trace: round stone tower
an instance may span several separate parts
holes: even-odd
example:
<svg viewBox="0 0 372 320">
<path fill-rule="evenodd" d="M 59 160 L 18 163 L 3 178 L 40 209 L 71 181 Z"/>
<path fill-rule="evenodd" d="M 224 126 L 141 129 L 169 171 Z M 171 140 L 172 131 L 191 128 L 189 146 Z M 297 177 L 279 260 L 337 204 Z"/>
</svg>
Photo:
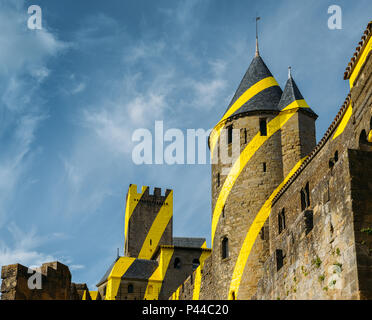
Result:
<svg viewBox="0 0 372 320">
<path fill-rule="evenodd" d="M 252 240 L 254 243 L 242 272 L 243 274 L 239 281 L 239 291 L 233 291 L 230 287 L 237 264 L 238 258 L 244 248 L 243 243 L 256 215 L 273 191 L 283 181 L 283 170 L 281 136 L 277 119 L 280 112 L 278 105 L 282 95 L 281 89 L 256 49 L 256 53 L 221 121 L 216 126 L 210 136 L 209 141 L 212 157 L 212 247 L 211 275 L 213 273 L 213 294 L 215 299 L 250 299 L 256 292 L 257 282 L 261 277 L 263 264 L 269 254 L 268 227 L 263 227 L 258 237 Z"/>
</svg>

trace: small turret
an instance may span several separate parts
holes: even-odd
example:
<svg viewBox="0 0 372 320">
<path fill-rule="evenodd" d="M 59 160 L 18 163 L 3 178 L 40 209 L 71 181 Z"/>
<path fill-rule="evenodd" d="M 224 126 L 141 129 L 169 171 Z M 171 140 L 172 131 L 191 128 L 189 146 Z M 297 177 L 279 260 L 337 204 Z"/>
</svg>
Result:
<svg viewBox="0 0 372 320">
<path fill-rule="evenodd" d="M 308 105 L 303 97 L 294 80 L 291 73 L 291 69 L 289 66 L 288 79 L 283 92 L 282 96 L 278 105 L 278 109 L 283 112 L 290 112 L 297 111 L 295 115 L 292 116 L 282 128 L 282 142 L 283 164 L 283 175 L 286 176 L 296 164 L 300 160 L 310 153 L 316 144 L 315 129 L 315 121 L 318 117 L 312 109 Z"/>
</svg>

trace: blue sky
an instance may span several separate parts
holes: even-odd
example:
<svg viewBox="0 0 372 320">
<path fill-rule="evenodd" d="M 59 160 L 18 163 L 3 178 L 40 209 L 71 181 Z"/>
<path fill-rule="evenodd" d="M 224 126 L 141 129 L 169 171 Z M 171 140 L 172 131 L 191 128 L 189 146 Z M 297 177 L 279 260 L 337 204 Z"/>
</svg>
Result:
<svg viewBox="0 0 372 320">
<path fill-rule="evenodd" d="M 134 165 L 131 158 L 132 147 L 131 136 L 136 128 L 154 129 L 154 120 L 163 120 L 165 128 L 211 128 L 223 114 L 254 54 L 255 37 L 254 18 L 257 12 L 262 18 L 260 22 L 260 54 L 283 89 L 287 76 L 287 67 L 292 65 L 292 74 L 307 102 L 318 115 L 317 136 L 319 140 L 338 111 L 348 92 L 348 84 L 343 79 L 343 72 L 371 16 L 372 1 L 229 1 L 225 0 L 151 1 L 42 0 L 36 1 L 0 0 L 0 265 L 17 263 L 34 266 L 47 261 L 58 260 L 69 265 L 75 282 L 86 282 L 92 290 L 115 257 L 117 247 L 123 254 L 125 194 L 130 183 L 174 189 L 174 235 L 179 236 L 204 236 L 210 241 L 211 202 L 210 195 L 210 167 L 206 165 Z M 41 5 L 43 16 L 43 30 L 28 30 L 27 25 L 27 7 L 33 4 Z M 343 30 L 329 30 L 327 8 L 333 4 L 341 5 L 343 14 Z"/>
</svg>

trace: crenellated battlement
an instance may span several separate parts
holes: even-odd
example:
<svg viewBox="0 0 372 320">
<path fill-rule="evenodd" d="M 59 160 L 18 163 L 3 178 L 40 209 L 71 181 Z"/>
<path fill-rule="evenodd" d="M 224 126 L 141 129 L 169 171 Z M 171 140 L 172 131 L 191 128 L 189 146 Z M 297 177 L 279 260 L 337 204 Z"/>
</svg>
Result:
<svg viewBox="0 0 372 320">
<path fill-rule="evenodd" d="M 57 261 L 54 262 L 44 263 L 40 268 L 32 269 L 20 264 L 7 265 L 2 267 L 1 274 L 2 282 L 1 289 L 1 300 L 81 300 L 82 298 L 83 292 L 80 293 L 78 289 L 79 285 L 71 282 L 71 274 L 69 268 L 65 265 Z M 87 288 L 86 284 L 81 285 Z"/>
</svg>

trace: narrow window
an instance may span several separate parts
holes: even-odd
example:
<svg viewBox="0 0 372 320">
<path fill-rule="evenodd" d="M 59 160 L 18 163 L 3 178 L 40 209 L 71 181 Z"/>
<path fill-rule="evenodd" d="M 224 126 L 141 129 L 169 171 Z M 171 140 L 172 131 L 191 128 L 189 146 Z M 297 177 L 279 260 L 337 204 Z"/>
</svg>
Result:
<svg viewBox="0 0 372 320">
<path fill-rule="evenodd" d="M 282 268 L 284 260 L 283 251 L 279 249 L 277 249 L 276 252 L 276 257 L 277 271 L 278 271 Z"/>
<path fill-rule="evenodd" d="M 304 211 L 305 209 L 310 207 L 310 196 L 309 183 L 307 183 L 304 189 L 301 190 L 301 210 Z"/>
<path fill-rule="evenodd" d="M 127 290 L 128 288 L 128 293 L 133 293 L 134 292 L 134 288 L 132 284 L 129 284 Z"/>
<path fill-rule="evenodd" d="M 267 166 L 265 161 L 263 164 L 263 172 L 266 172 L 267 170 Z"/>
<path fill-rule="evenodd" d="M 363 130 L 360 135 L 359 140 L 359 148 L 362 149 L 364 144 L 368 143 L 367 142 L 367 135 L 365 130 Z"/>
<path fill-rule="evenodd" d="M 192 270 L 195 270 L 199 267 L 200 263 L 199 259 L 193 259 L 192 264 Z"/>
<path fill-rule="evenodd" d="M 231 144 L 232 142 L 232 140 L 233 126 L 231 125 L 227 127 L 227 144 Z"/>
<path fill-rule="evenodd" d="M 222 259 L 228 258 L 229 254 L 228 242 L 228 238 L 226 236 L 224 239 L 223 237 L 222 244 Z"/>
<path fill-rule="evenodd" d="M 334 160 L 332 157 L 329 161 L 329 168 L 331 168 L 332 169 L 335 163 L 334 164 Z"/>
<path fill-rule="evenodd" d="M 372 143 L 368 141 L 368 139 L 367 134 L 365 130 L 363 130 L 360 135 L 359 140 L 359 146 L 360 150 L 365 151 L 372 151 Z"/>
<path fill-rule="evenodd" d="M 261 240 L 265 240 L 265 227 L 262 227 L 260 231 L 260 236 Z"/>
<path fill-rule="evenodd" d="M 278 230 L 279 234 L 284 230 L 286 226 L 285 223 L 285 211 L 283 208 L 278 215 Z"/>
<path fill-rule="evenodd" d="M 222 210 L 222 214 L 221 212 L 223 219 L 225 216 L 225 206 L 223 206 Z"/>
<path fill-rule="evenodd" d="M 217 176 L 217 187 L 220 187 L 220 173 L 218 173 Z"/>
<path fill-rule="evenodd" d="M 247 130 L 245 127 L 244 132 L 244 142 L 246 145 L 247 141 Z"/>
<path fill-rule="evenodd" d="M 306 234 L 308 234 L 313 228 L 313 211 L 311 210 L 306 210 L 304 214 L 305 218 L 305 226 Z"/>
<path fill-rule="evenodd" d="M 232 295 L 232 300 L 236 300 L 235 293 L 233 290 Z"/>
<path fill-rule="evenodd" d="M 336 151 L 334 157 L 335 164 L 338 160 L 338 151 Z"/>
<path fill-rule="evenodd" d="M 152 239 L 150 239 L 150 247 L 152 244 Z"/>
<path fill-rule="evenodd" d="M 180 269 L 181 267 L 181 262 L 180 258 L 176 257 L 174 261 L 174 268 L 176 269 Z"/>
<path fill-rule="evenodd" d="M 309 187 L 309 183 L 308 181 L 305 187 L 305 192 L 306 198 L 305 196 L 306 202 L 306 208 L 310 207 L 310 194 Z"/>
<path fill-rule="evenodd" d="M 301 195 L 301 211 L 304 211 L 306 208 L 306 206 L 305 193 L 303 189 L 302 188 L 300 193 Z"/>
<path fill-rule="evenodd" d="M 260 132 L 261 136 L 267 136 L 267 127 L 266 118 L 262 118 L 264 119 L 260 119 Z"/>
</svg>

